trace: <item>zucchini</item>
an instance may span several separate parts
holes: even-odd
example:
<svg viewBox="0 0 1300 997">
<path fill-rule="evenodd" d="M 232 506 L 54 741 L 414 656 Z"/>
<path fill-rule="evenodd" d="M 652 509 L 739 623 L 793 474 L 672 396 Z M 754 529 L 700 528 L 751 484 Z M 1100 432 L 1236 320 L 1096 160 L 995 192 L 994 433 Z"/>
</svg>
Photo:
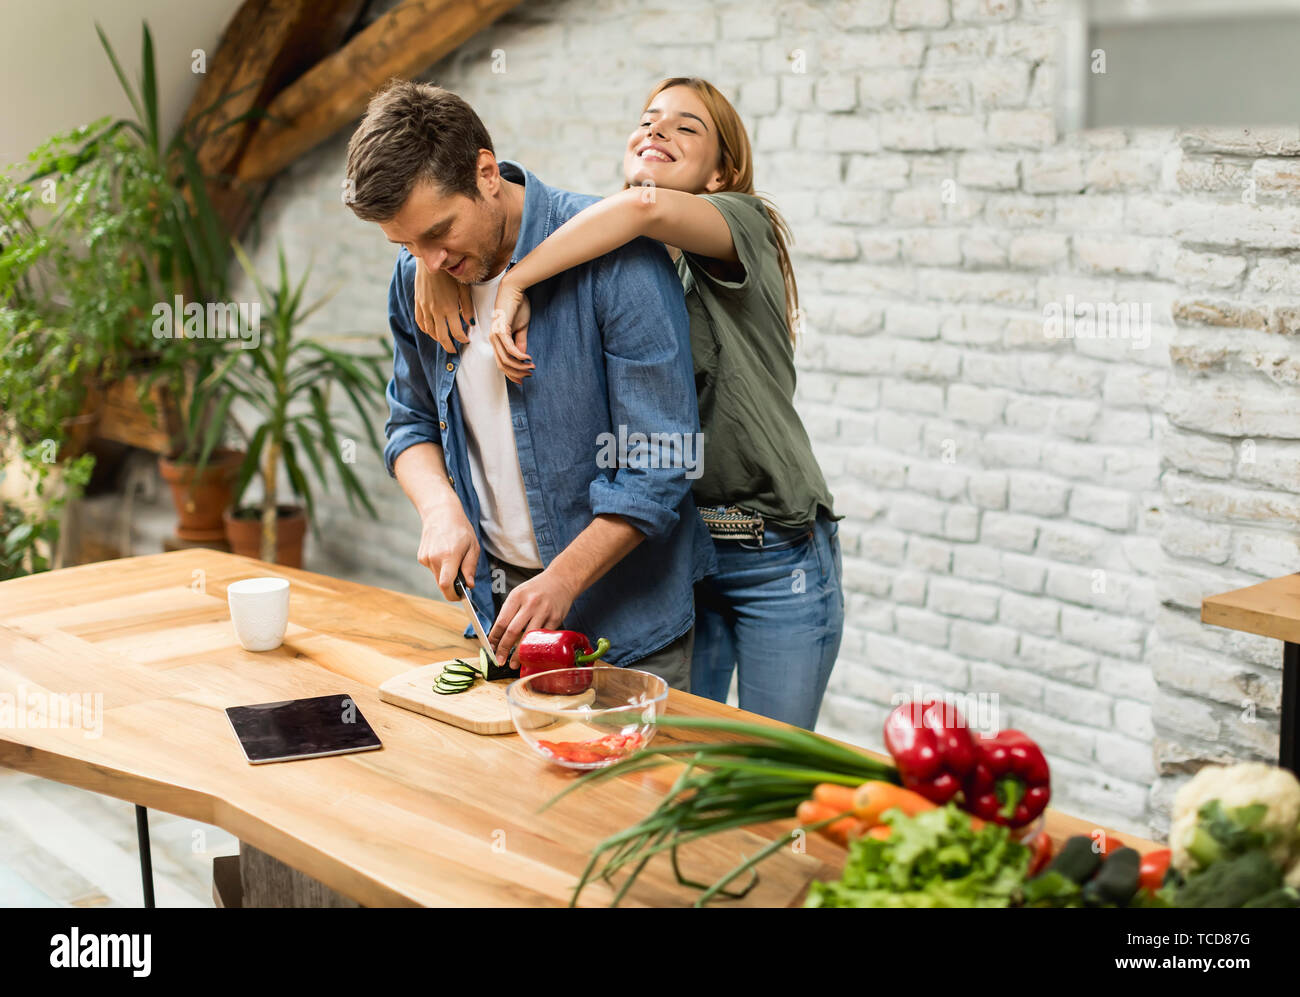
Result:
<svg viewBox="0 0 1300 997">
<path fill-rule="evenodd" d="M 490 657 L 486 649 L 481 648 L 479 658 L 479 670 L 486 680 L 491 681 L 506 678 L 514 679 L 519 677 L 518 669 L 498 664 L 494 658 Z"/>
<path fill-rule="evenodd" d="M 439 682 L 435 682 L 431 688 L 437 693 L 445 695 L 458 693 L 465 691 L 465 687 L 459 687 L 447 686 Z"/>
<path fill-rule="evenodd" d="M 1101 865 L 1101 858 L 1094 848 L 1093 839 L 1085 834 L 1068 838 L 1056 857 L 1043 872 L 1057 871 L 1066 878 L 1078 884 L 1083 884 L 1093 876 Z"/>
<path fill-rule="evenodd" d="M 444 695 L 450 695 L 466 691 L 474 685 L 479 676 L 479 671 L 463 659 L 457 659 L 446 665 L 436 678 L 432 687 L 435 692 Z"/>
<path fill-rule="evenodd" d="M 1129 902 L 1137 891 L 1141 856 L 1135 849 L 1122 846 L 1105 859 L 1099 872 L 1083 887 L 1082 898 L 1088 906 L 1112 905 L 1123 907 Z"/>
</svg>

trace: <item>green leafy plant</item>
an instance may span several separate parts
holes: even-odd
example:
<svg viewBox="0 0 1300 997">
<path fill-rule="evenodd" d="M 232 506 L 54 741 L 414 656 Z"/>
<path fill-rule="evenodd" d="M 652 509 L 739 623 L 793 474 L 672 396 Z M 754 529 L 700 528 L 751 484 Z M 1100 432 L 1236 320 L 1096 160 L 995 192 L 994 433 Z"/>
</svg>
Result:
<svg viewBox="0 0 1300 997">
<path fill-rule="evenodd" d="M 149 259 L 152 301 L 170 308 L 176 298 L 200 303 L 225 301 L 229 287 L 230 238 L 227 229 L 211 203 L 196 152 L 212 114 L 241 90 L 231 93 L 196 114 L 166 142 L 161 129 L 152 38 L 146 23 L 142 30 L 141 75 L 138 90 L 131 85 L 103 31 L 97 27 L 102 44 L 136 116 L 116 123 L 129 134 L 160 182 L 158 196 L 151 200 L 153 229 L 159 239 Z M 152 365 L 140 383 L 140 398 L 147 408 L 147 392 L 156 380 L 163 378 L 180 409 L 180 436 L 172 441 L 171 458 L 192 463 L 201 471 L 224 430 L 224 413 L 219 405 L 220 381 L 230 364 L 225 342 L 209 336 L 158 338 L 153 323 L 149 323 Z M 219 127 L 231 127 L 258 112 L 233 116 Z"/>
<path fill-rule="evenodd" d="M 39 552 L 36 541 L 39 537 L 35 524 L 29 521 L 21 508 L 6 501 L 0 507 L 0 581 L 47 569 L 49 563 Z"/>
<path fill-rule="evenodd" d="M 678 851 L 683 846 L 721 832 L 791 817 L 817 784 L 825 781 L 853 787 L 870 780 L 900 781 L 895 767 L 817 734 L 795 728 L 786 729 L 717 718 L 659 716 L 658 726 L 707 729 L 745 740 L 671 744 L 640 750 L 605 768 L 588 772 L 542 806 L 545 811 L 570 793 L 613 778 L 674 763 L 684 763 L 684 768 L 657 807 L 634 825 L 596 844 L 572 894 L 569 906 L 575 906 L 584 888 L 596 878 L 611 884 L 616 873 L 625 876 L 610 905 L 617 907 L 653 856 L 668 852 L 677 882 L 701 891 L 694 904 L 701 908 L 714 896 L 741 898 L 759 881 L 755 866 L 791 842 L 789 837 L 780 835 L 710 885 L 687 878 L 681 870 Z M 633 714 L 611 713 L 592 722 L 617 727 L 632 720 Z M 749 883 L 734 891 L 727 887 L 748 872 Z M 806 826 L 806 832 L 814 832 L 842 815 Z"/>
<path fill-rule="evenodd" d="M 114 381 L 129 372 L 139 373 L 139 400 L 148 413 L 157 417 L 150 391 L 161 379 L 180 411 L 181 434 L 172 444 L 173 457 L 197 460 L 215 410 L 211 392 L 193 392 L 196 385 L 213 387 L 210 377 L 225 357 L 222 343 L 209 338 L 169 339 L 155 335 L 154 309 L 160 304 L 170 309 L 177 297 L 190 302 L 224 301 L 228 289 L 229 235 L 211 203 L 196 153 L 215 112 L 234 92 L 196 114 L 167 141 L 160 121 L 153 41 L 147 23 L 142 26 L 139 83 L 133 86 L 101 28 L 99 39 L 133 111 L 133 117 L 99 121 L 52 137 L 0 179 L 0 301 L 6 314 L 0 326 L 0 400 L 26 443 L 52 436 L 63 421 L 78 413 L 91 386 Z M 219 126 L 228 128 L 252 115 L 250 111 Z"/>
<path fill-rule="evenodd" d="M 80 494 L 89 480 L 94 461 L 92 455 L 84 454 L 63 464 L 57 481 L 50 482 L 55 464 L 41 459 L 41 451 L 47 451 L 45 444 L 38 444 L 23 453 L 27 466 L 32 469 L 35 496 L 41 503 L 38 512 L 25 512 L 20 506 L 7 501 L 0 503 L 0 581 L 48 570 L 59 541 L 63 508 L 72 497 Z M 0 481 L 6 472 L 0 471 Z"/>
<path fill-rule="evenodd" d="M 262 560 L 275 561 L 279 486 L 278 465 L 283 458 L 291 491 L 303 499 L 314 531 L 319 537 L 312 487 L 304 468 L 304 459 L 320 485 L 327 485 L 326 464 L 334 466 L 353 512 L 360 504 L 373 519 L 378 515 L 345 456 L 344 444 L 353 443 L 339 432 L 329 406 L 331 386 L 337 385 L 348 397 L 376 453 L 383 449 L 363 399 L 387 388 L 383 365 L 389 357 L 381 337 L 332 337 L 335 343 L 374 343 L 375 352 L 346 352 L 313 336 L 293 336 L 296 328 L 329 300 L 327 296 L 307 306 L 301 303 L 311 266 L 295 286 L 291 281 L 283 248 L 278 247 L 278 283 L 271 289 L 263 282 L 242 247 L 235 243 L 235 254 L 261 297 L 263 316 L 256 349 L 240 349 L 221 366 L 219 416 L 225 419 L 235 398 L 243 399 L 258 415 L 258 424 L 251 434 L 233 420 L 246 442 L 246 454 L 235 485 L 237 516 L 251 512 L 238 504 L 253 475 L 262 475 Z"/>
<path fill-rule="evenodd" d="M 0 507 L 0 580 L 5 580 L 48 568 L 48 563 L 40 554 L 36 544 L 38 536 L 35 525 L 30 522 L 18 506 L 5 502 Z"/>
<path fill-rule="evenodd" d="M 153 42 L 147 23 L 143 25 L 138 86 L 132 86 L 102 28 L 98 35 L 135 115 L 117 120 L 104 119 L 52 136 L 22 162 L 0 173 L 0 432 L 17 439 L 24 454 L 39 446 L 42 459 L 30 468 L 35 478 L 46 480 L 51 442 L 61 462 L 72 455 L 66 446 L 69 426 L 86 410 L 91 393 L 131 372 L 140 372 L 139 399 L 147 414 L 157 416 L 150 389 L 161 379 L 180 408 L 182 432 L 172 449 L 181 459 L 196 458 L 214 434 L 216 371 L 224 359 L 221 342 L 202 338 L 175 342 L 154 336 L 152 317 L 157 302 L 170 308 L 177 295 L 194 302 L 225 299 L 230 256 L 228 236 L 211 204 L 195 152 L 213 113 L 231 94 L 194 116 L 166 142 L 161 131 Z M 17 538 L 51 535 L 50 509 Z M 73 497 L 81 473 L 71 473 L 57 491 L 63 503 Z M 220 126 L 226 128 L 249 116 L 241 115 Z"/>
</svg>

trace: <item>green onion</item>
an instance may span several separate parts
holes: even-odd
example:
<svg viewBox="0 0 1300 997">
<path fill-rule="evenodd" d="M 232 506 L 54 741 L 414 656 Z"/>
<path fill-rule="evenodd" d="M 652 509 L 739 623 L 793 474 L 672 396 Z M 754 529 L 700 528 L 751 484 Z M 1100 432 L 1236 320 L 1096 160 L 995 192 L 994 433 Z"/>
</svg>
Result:
<svg viewBox="0 0 1300 997">
<path fill-rule="evenodd" d="M 627 877 L 617 890 L 610 906 L 618 906 L 652 857 L 669 851 L 677 883 L 702 891 L 695 905 L 701 906 L 717 895 L 735 899 L 745 896 L 759 880 L 755 866 L 790 841 L 786 836 L 776 839 L 709 886 L 689 879 L 680 871 L 679 848 L 692 842 L 724 831 L 791 817 L 800 802 L 809 798 L 816 783 L 858 785 L 869 780 L 900 782 L 895 767 L 808 731 L 713 718 L 673 717 L 659 717 L 660 726 L 707 729 L 740 736 L 746 740 L 690 744 L 672 743 L 658 749 L 644 749 L 611 766 L 588 773 L 542 806 L 543 811 L 572 791 L 609 779 L 675 762 L 686 766 L 655 809 L 629 828 L 607 837 L 595 847 L 570 899 L 570 906 L 575 906 L 583 890 L 594 878 L 609 882 L 615 873 L 626 870 Z M 747 871 L 751 874 L 747 886 L 730 892 L 727 885 Z M 813 832 L 843 815 L 804 828 Z"/>
</svg>

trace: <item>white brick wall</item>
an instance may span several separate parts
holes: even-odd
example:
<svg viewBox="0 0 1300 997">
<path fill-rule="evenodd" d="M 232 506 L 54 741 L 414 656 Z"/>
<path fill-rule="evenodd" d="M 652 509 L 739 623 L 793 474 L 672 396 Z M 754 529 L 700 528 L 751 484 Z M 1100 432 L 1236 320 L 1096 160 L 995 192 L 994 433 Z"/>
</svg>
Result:
<svg viewBox="0 0 1300 997">
<path fill-rule="evenodd" d="M 998 694 L 1003 725 L 1023 727 L 1049 750 L 1059 806 L 1136 832 L 1162 831 L 1175 785 L 1204 760 L 1275 756 L 1280 652 L 1275 642 L 1200 625 L 1200 597 L 1300 567 L 1300 425 L 1294 389 L 1300 381 L 1300 206 L 1300 128 L 1108 130 L 1061 136 L 1054 120 L 1059 5 L 1049 0 L 888 0 L 716 3 L 658 0 L 652 12 L 633 0 L 528 0 L 426 75 L 467 97 L 490 127 L 499 156 L 519 159 L 551 184 L 601 194 L 621 186 L 619 149 L 647 88 L 663 74 L 705 75 L 736 100 L 756 145 L 756 184 L 782 207 L 795 233 L 796 267 L 809 328 L 799 353 L 799 405 L 839 505 L 848 609 L 844 644 L 822 715 L 822 730 L 873 747 L 892 695 L 926 689 Z M 347 284 L 311 329 L 382 330 L 392 248 L 339 204 L 346 132 L 295 165 L 272 197 L 262 223 L 300 261 L 317 249 L 316 288 Z M 357 523 L 333 495 L 323 505 L 324 546 L 309 544 L 308 565 L 427 594 L 434 590 L 414 560 L 417 520 L 372 454 L 358 467 L 385 519 Z M 1066 301 L 1150 307 L 1149 344 L 1135 338 L 1049 338 L 1043 315 Z M 491 73 L 493 51 L 505 52 L 506 73 Z"/>
</svg>

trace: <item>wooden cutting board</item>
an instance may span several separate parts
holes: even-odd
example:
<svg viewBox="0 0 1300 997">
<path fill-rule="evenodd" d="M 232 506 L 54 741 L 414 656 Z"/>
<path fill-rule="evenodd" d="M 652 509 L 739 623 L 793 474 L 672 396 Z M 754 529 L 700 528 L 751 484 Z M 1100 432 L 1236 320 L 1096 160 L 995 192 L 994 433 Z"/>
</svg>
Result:
<svg viewBox="0 0 1300 997">
<path fill-rule="evenodd" d="M 506 696 L 506 690 L 513 680 L 505 679 L 489 682 L 477 682 L 467 691 L 450 695 L 439 694 L 432 689 L 434 681 L 446 664 L 455 659 L 447 659 L 402 673 L 387 680 L 378 687 L 381 700 L 477 734 L 492 735 L 516 733 Z M 547 696 L 548 705 L 559 707 L 591 703 L 596 693 L 590 689 L 580 695 L 568 697 Z"/>
</svg>

